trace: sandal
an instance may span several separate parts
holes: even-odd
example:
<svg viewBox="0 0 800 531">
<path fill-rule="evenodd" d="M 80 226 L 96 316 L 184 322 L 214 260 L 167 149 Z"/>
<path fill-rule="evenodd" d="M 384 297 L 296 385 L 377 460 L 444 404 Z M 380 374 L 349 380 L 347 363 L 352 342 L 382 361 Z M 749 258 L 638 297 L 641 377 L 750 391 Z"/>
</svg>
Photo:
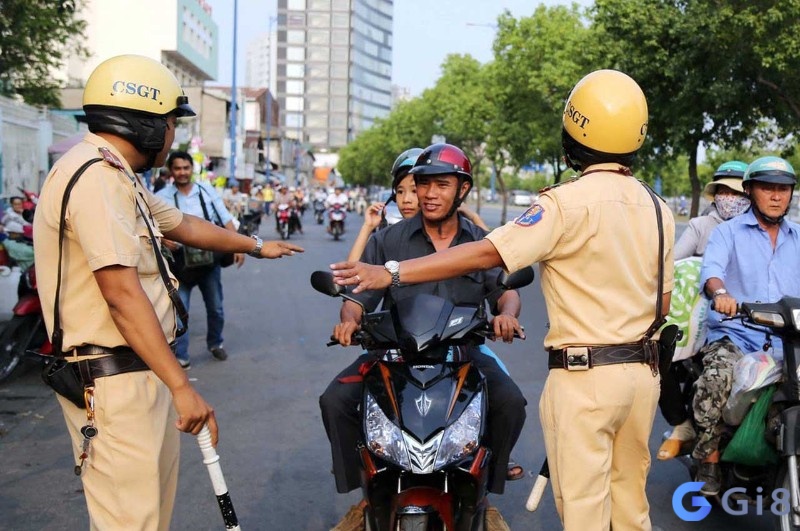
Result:
<svg viewBox="0 0 800 531">
<path fill-rule="evenodd" d="M 662 461 L 672 459 L 680 455 L 684 455 L 689 453 L 693 450 L 694 441 L 682 441 L 678 439 L 666 439 L 661 445 L 657 453 L 657 459 Z"/>
<path fill-rule="evenodd" d="M 525 474 L 524 468 L 516 462 L 509 460 L 507 468 L 507 481 L 513 481 L 518 480 L 523 478 Z"/>
</svg>

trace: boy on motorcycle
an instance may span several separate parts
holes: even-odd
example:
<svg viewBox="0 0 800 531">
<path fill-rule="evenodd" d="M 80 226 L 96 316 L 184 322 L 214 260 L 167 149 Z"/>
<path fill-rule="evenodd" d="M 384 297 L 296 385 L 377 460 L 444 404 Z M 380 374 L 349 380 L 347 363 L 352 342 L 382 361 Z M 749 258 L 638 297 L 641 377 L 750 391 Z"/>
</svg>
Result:
<svg viewBox="0 0 800 531">
<path fill-rule="evenodd" d="M 699 352 L 703 357 L 703 371 L 696 383 L 696 390 L 692 405 L 699 436 L 692 456 L 702 461 L 695 480 L 704 483 L 700 493 L 712 497 L 721 491 L 721 477 L 719 445 L 723 428 L 722 411 L 731 390 L 734 363 L 746 354 L 766 349 L 764 332 L 747 328 L 740 321 L 720 319 L 737 314 L 737 305 L 743 301 L 775 302 L 784 296 L 800 297 L 800 273 L 796 265 L 800 259 L 800 225 L 785 219 L 797 179 L 795 171 L 788 162 L 777 157 L 762 157 L 751 163 L 744 174 L 743 187 L 751 201 L 751 209 L 716 228 L 710 237 L 704 257 L 700 283 L 705 293 L 713 302 L 714 310 L 709 312 L 707 323 L 707 345 Z M 782 354 L 780 338 L 772 337 L 773 357 L 781 358 Z"/>
<path fill-rule="evenodd" d="M 399 260 L 429 255 L 446 248 L 482 239 L 486 232 L 468 222 L 456 212 L 472 186 L 471 163 L 459 148 L 448 144 L 435 144 L 424 151 L 410 173 L 415 177 L 421 212 L 375 234 L 370 240 L 362 257 L 363 262 L 384 266 L 391 273 Z M 323 421 L 332 447 L 333 467 L 338 492 L 345 493 L 360 486 L 359 460 L 356 449 L 360 434 L 358 406 L 361 394 L 361 386 L 341 381 L 357 374 L 361 365 L 372 357 L 366 353 L 358 358 L 334 379 L 320 398 Z M 516 384 L 501 370 L 496 361 L 475 348 L 470 351 L 470 358 L 486 377 L 489 389 L 489 415 L 488 442 L 492 452 L 492 468 L 489 475 L 489 492 L 503 493 L 510 452 L 517 440 L 524 424 L 526 401 Z M 432 293 L 446 298 L 457 305 L 481 305 L 489 293 L 495 290 L 500 269 L 493 268 L 487 271 L 444 281 L 415 285 L 399 285 L 394 282 L 389 290 L 362 293 L 356 296 L 370 312 L 383 298 L 385 307 L 391 307 L 395 301 L 421 293 Z M 496 316 L 493 323 L 495 335 L 509 343 L 521 330 L 517 319 L 521 305 L 517 291 L 508 291 L 499 296 L 496 292 L 489 299 L 490 307 Z M 334 336 L 344 346 L 349 346 L 362 318 L 361 306 L 346 300 L 341 310 L 341 322 L 334 327 Z"/>
</svg>

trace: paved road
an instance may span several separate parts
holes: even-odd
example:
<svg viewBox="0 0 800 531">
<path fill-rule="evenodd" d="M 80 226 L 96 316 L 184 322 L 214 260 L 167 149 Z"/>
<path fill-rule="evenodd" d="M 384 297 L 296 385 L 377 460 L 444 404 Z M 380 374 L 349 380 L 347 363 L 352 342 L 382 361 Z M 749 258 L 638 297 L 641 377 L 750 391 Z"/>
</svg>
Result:
<svg viewBox="0 0 800 531">
<path fill-rule="evenodd" d="M 293 239 L 307 248 L 306 255 L 278 261 L 248 261 L 242 270 L 224 270 L 227 321 L 225 333 L 230 360 L 217 363 L 204 350 L 204 315 L 198 294 L 194 295 L 191 376 L 199 390 L 215 406 L 222 429 L 218 451 L 237 513 L 244 529 L 313 531 L 328 530 L 359 496 L 336 494 L 330 471 L 329 449 L 318 411 L 317 397 L 334 375 L 358 353 L 355 349 L 325 348 L 340 303 L 314 292 L 307 283 L 311 273 L 346 255 L 350 242 L 333 242 L 319 226 L 306 225 L 306 234 Z M 46 530 L 85 529 L 89 525 L 79 481 L 73 474 L 68 442 L 58 406 L 32 369 L 0 387 L 0 529 Z M 536 405 L 547 373 L 541 346 L 547 322 L 539 288 L 535 285 L 522 289 L 524 309 L 520 319 L 528 333 L 528 341 L 495 346 L 529 400 L 528 419 L 514 457 L 530 471 L 536 471 L 545 456 Z M 172 529 L 218 529 L 223 526 L 197 444 L 191 436 L 182 436 L 181 475 Z M 684 523 L 673 514 L 670 501 L 675 488 L 689 478 L 680 464 L 654 462 L 648 486 L 653 523 L 662 530 L 767 530 L 770 523 L 764 519 L 725 516 L 715 512 L 701 523 Z M 530 514 L 523 507 L 533 481 L 531 477 L 509 484 L 504 496 L 491 496 L 514 530 L 548 531 L 560 528 L 549 490 L 538 512 Z M 655 450 L 666 426 L 659 417 L 650 443 Z M 498 210 L 490 207 L 483 210 L 489 225 L 497 225 Z M 354 235 L 360 218 L 350 215 L 348 236 Z M 272 237 L 274 233 L 265 224 L 261 236 Z"/>
</svg>

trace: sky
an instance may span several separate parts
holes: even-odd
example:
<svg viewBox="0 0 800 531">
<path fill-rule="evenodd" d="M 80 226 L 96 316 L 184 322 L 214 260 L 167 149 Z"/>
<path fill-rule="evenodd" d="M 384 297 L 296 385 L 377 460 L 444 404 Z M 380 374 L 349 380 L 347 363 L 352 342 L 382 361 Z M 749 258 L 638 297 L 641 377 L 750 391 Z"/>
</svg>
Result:
<svg viewBox="0 0 800 531">
<path fill-rule="evenodd" d="M 392 83 L 410 89 L 412 96 L 420 95 L 424 89 L 433 86 L 440 74 L 440 66 L 447 55 L 452 53 L 469 54 L 482 62 L 492 60 L 491 47 L 495 32 L 494 25 L 498 15 L 507 9 L 516 17 L 531 15 L 537 6 L 542 3 L 549 5 L 572 3 L 568 1 L 548 0 L 544 1 L 526 0 L 394 0 L 393 64 Z M 277 0 L 238 0 L 237 83 L 244 83 L 245 66 L 244 61 L 247 45 L 260 34 L 268 32 L 269 18 L 277 13 Z M 205 0 L 212 7 L 214 19 L 218 25 L 219 58 L 217 83 L 229 85 L 232 81 L 234 0 Z M 577 0 L 578 4 L 588 6 L 594 2 L 588 0 Z"/>
</svg>

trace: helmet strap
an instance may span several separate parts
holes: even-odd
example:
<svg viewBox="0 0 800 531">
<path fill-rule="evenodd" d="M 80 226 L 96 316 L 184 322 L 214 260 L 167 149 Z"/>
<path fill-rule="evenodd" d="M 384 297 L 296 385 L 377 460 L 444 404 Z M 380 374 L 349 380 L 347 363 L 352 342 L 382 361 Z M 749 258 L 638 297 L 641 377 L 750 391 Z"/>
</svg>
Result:
<svg viewBox="0 0 800 531">
<path fill-rule="evenodd" d="M 455 197 L 452 205 L 444 219 L 448 219 L 453 216 L 462 203 L 465 201 L 472 189 L 472 185 L 470 185 L 466 192 L 463 195 Z M 462 185 L 465 181 L 464 177 L 458 176 L 458 190 L 460 190 Z"/>
<path fill-rule="evenodd" d="M 785 212 L 779 216 L 776 217 L 768 216 L 761 211 L 749 193 L 751 187 L 747 186 L 745 189 L 751 202 L 751 207 L 757 219 L 764 222 L 769 225 L 780 225 L 790 210 L 793 197 L 793 190 L 789 202 L 789 206 Z"/>
</svg>

